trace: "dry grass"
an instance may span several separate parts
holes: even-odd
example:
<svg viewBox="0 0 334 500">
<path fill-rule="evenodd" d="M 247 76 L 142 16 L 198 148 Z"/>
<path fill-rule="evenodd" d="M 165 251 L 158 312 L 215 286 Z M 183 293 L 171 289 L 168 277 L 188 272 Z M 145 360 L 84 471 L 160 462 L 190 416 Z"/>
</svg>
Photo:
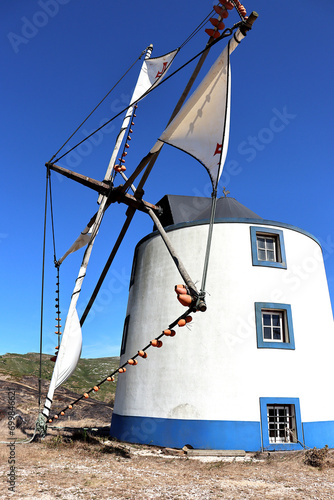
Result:
<svg viewBox="0 0 334 500">
<path fill-rule="evenodd" d="M 239 458 L 225 461 L 220 458 L 210 462 L 202 460 L 189 459 L 186 455 L 174 456 L 167 454 L 165 450 L 155 447 L 130 445 L 95 437 L 81 431 L 67 432 L 52 431 L 44 441 L 21 445 L 16 444 L 16 489 L 13 495 L 15 499 L 71 499 L 75 497 L 79 499 L 167 499 L 269 499 L 315 499 L 324 500 L 333 498 L 334 484 L 334 455 L 332 451 L 327 452 L 326 460 L 321 469 L 304 464 L 306 452 L 261 454 L 254 458 L 254 454 L 248 454 L 246 459 Z M 0 457 L 1 466 L 0 499 L 10 498 L 12 494 L 7 492 L 8 485 L 6 481 L 8 448 L 1 444 Z M 20 434 L 18 429 L 16 437 Z"/>
<path fill-rule="evenodd" d="M 14 493 L 8 492 L 9 454 L 10 449 L 4 444 L 0 444 L 0 500 L 9 498 L 22 499 L 81 499 L 85 500 L 100 499 L 119 500 L 149 499 L 170 500 L 260 499 L 277 500 L 304 499 L 332 500 L 334 489 L 334 451 L 307 453 L 303 452 L 260 454 L 247 454 L 246 458 L 223 460 L 219 458 L 213 460 L 189 458 L 184 454 L 174 455 L 167 450 L 154 447 L 127 444 L 95 437 L 80 429 L 84 427 L 106 428 L 110 424 L 111 406 L 92 401 L 89 405 L 85 403 L 68 417 L 59 420 L 56 428 L 50 428 L 45 440 L 28 444 L 15 444 L 16 487 Z M 15 439 L 20 440 L 32 435 L 37 414 L 35 390 L 27 385 L 17 384 L 0 377 L 2 389 L 0 396 L 0 441 L 9 441 L 6 407 L 6 387 L 16 386 L 16 409 L 27 421 L 15 430 Z M 316 467 L 306 464 L 308 458 Z M 65 426 L 71 426 L 72 430 L 64 430 Z M 66 390 L 60 397 L 68 396 Z"/>
</svg>

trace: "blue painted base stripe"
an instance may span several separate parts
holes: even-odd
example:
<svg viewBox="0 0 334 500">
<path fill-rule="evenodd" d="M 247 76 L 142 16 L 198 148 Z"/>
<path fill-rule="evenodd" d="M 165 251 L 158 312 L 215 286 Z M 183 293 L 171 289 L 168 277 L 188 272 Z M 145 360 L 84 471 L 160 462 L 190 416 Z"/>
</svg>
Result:
<svg viewBox="0 0 334 500">
<path fill-rule="evenodd" d="M 186 443 L 197 449 L 241 449 L 247 451 L 256 451 L 261 449 L 261 443 L 260 422 L 246 421 L 189 420 L 177 419 L 169 419 L 145 417 L 129 416 L 124 416 L 114 413 L 112 417 L 110 435 L 122 441 L 143 444 L 148 444 L 165 447 L 182 448 Z"/>
<path fill-rule="evenodd" d="M 334 448 L 334 421 L 321 421 L 317 422 L 303 422 L 303 428 L 305 443 L 306 446 L 312 448 L 314 447 L 321 448 L 328 444 L 329 448 Z"/>
</svg>

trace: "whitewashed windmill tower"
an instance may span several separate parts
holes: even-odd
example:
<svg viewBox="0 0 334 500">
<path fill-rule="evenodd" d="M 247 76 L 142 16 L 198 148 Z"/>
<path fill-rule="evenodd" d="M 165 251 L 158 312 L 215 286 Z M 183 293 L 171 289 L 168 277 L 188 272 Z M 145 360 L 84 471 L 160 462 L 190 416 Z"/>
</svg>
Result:
<svg viewBox="0 0 334 500">
<path fill-rule="evenodd" d="M 137 367 L 129 366 L 126 375 L 119 376 L 110 434 L 124 441 L 178 447 L 189 444 L 196 448 L 257 450 L 262 449 L 301 449 L 304 445 L 311 447 L 334 446 L 334 399 L 328 389 L 328 381 L 332 379 L 332 358 L 334 350 L 334 333 L 332 312 L 320 243 L 309 233 L 291 225 L 262 219 L 232 198 L 224 197 L 218 200 L 207 285 L 207 311 L 203 314 L 198 311 L 189 327 L 176 328 L 176 337 L 164 337 L 162 349 L 150 348 L 147 359 L 140 360 Z M 141 346 L 146 345 L 173 317 L 184 310 L 170 291 L 181 280 L 157 232 L 153 232 L 138 243 L 135 252 L 121 352 L 121 364 Z M 167 196 L 159 203 L 164 209 L 163 223 L 174 246 L 184 257 L 184 263 L 195 280 L 200 279 L 205 250 L 210 200 L 196 197 Z"/>
<path fill-rule="evenodd" d="M 220 5 L 213 6 L 219 18 L 209 19 L 215 28 L 206 30 L 210 38 L 173 112 L 166 129 L 128 178 L 125 174 L 126 132 L 130 133 L 137 103 L 158 85 L 179 49 L 152 60 L 150 46 L 143 51 L 146 55 L 103 181 L 98 181 L 55 164 L 67 154 L 58 155 L 67 140 L 47 164 L 47 186 L 51 169 L 99 192 L 99 208 L 70 248 L 59 260 L 55 258 L 58 287 L 59 266 L 72 252 L 86 246 L 73 292 L 61 340 L 44 406 L 37 423 L 39 433 L 46 433 L 46 423 L 60 418 L 76 404 L 96 391 L 118 371 L 119 375 L 111 434 L 124 441 L 179 447 L 190 443 L 193 447 L 255 450 L 275 448 L 297 449 L 303 446 L 334 446 L 334 399 L 326 386 L 332 376 L 331 361 L 334 345 L 333 320 L 321 249 L 318 241 L 301 229 L 261 218 L 233 199 L 224 197 L 217 201 L 218 184 L 227 153 L 230 116 L 230 56 L 252 27 L 257 15 L 254 11 L 248 17 L 239 0 L 219 0 Z M 120 244 L 136 210 L 142 210 L 152 218 L 162 237 L 152 232 L 138 244 L 135 253 L 121 352 L 121 367 L 54 415 L 50 413 L 55 390 L 73 373 L 80 357 L 82 342 L 81 329 Z M 167 195 L 160 203 L 164 213 L 158 220 L 159 208 L 143 200 L 143 187 L 164 143 L 182 150 L 200 162 L 209 173 L 213 188 L 212 199 Z M 77 303 L 96 236 L 107 208 L 114 202 L 123 202 L 130 210 L 83 315 L 78 318 Z M 176 337 L 168 328 L 176 317 L 189 315 L 176 300 L 173 289 L 180 280 L 180 273 L 189 290 L 190 310 L 197 309 L 194 319 L 188 326 L 176 327 Z M 211 45 L 227 37 L 227 44 L 205 77 L 190 97 L 185 101 Z M 241 20 L 225 30 L 223 20 L 235 6 Z M 57 334 L 60 339 L 60 312 L 57 305 Z M 116 173 L 121 175 L 125 183 L 115 186 Z M 161 349 L 149 346 L 152 339 Z M 202 279 L 201 287 L 198 291 L 195 282 Z M 133 359 L 148 353 L 148 359 Z M 135 187 L 136 177 L 143 172 L 139 182 Z"/>
</svg>

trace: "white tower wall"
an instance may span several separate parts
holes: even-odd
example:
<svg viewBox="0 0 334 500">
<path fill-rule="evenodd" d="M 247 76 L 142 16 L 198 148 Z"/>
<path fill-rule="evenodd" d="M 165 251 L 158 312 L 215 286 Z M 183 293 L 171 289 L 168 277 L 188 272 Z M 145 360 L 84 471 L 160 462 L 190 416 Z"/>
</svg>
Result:
<svg viewBox="0 0 334 500">
<path fill-rule="evenodd" d="M 310 235 L 295 227 L 268 221 L 227 219 L 215 224 L 207 283 L 207 312 L 194 314 L 189 327 L 177 328 L 175 338 L 163 337 L 163 348 L 148 348 L 148 359 L 138 358 L 138 366 L 128 366 L 126 373 L 119 375 L 111 433 L 122 440 L 173 446 L 182 446 L 188 443 L 195 447 L 256 450 L 267 445 L 266 417 L 263 413 L 265 405 L 276 401 L 296 404 L 298 442 L 289 445 L 293 450 L 305 442 L 306 446 L 334 445 L 334 400 L 327 389 L 332 376 L 331 362 L 334 350 L 333 319 L 321 248 L 318 242 Z M 182 281 L 160 237 L 154 234 L 141 241 L 137 247 L 134 281 L 130 289 L 127 313 L 129 320 L 125 350 L 121 358 L 121 365 L 145 346 L 185 310 L 177 301 L 174 286 Z M 290 305 L 291 309 L 294 343 L 294 348 L 262 348 L 258 346 L 256 324 L 256 307 L 258 303 Z M 200 284 L 208 228 L 208 224 L 189 223 L 171 229 L 168 234 L 193 280 Z M 251 241 L 251 226 L 268 231 L 282 231 L 287 268 L 254 266 Z"/>
</svg>

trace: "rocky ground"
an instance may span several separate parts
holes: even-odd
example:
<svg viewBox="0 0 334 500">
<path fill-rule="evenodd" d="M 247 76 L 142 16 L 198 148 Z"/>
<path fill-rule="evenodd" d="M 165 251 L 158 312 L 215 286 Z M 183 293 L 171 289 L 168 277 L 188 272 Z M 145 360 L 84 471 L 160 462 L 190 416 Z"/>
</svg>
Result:
<svg viewBox="0 0 334 500">
<path fill-rule="evenodd" d="M 193 499 L 291 499 L 332 499 L 334 495 L 334 452 L 330 450 L 310 457 L 312 465 L 305 463 L 307 458 L 306 452 L 259 454 L 249 453 L 244 457 L 231 458 L 213 457 L 191 457 L 181 450 L 171 450 L 148 446 L 132 445 L 109 440 L 102 432 L 110 425 L 111 404 L 85 402 L 70 417 L 49 428 L 48 436 L 43 440 L 22 444 L 18 442 L 32 436 L 36 414 L 36 384 L 31 380 L 14 381 L 2 376 L 0 380 L 0 441 L 0 499 L 14 498 L 19 499 L 88 499 Z M 8 388 L 15 388 L 17 412 L 26 420 L 16 417 L 17 426 L 13 437 L 8 434 L 8 418 L 6 413 Z M 10 471 L 8 460 L 12 456 L 15 460 L 15 491 L 9 491 L 8 475 Z M 11 449 L 5 442 L 14 440 L 16 445 Z M 74 397 L 63 392 L 60 398 Z M 94 428 L 100 431 L 87 431 L 82 428 Z"/>
</svg>

